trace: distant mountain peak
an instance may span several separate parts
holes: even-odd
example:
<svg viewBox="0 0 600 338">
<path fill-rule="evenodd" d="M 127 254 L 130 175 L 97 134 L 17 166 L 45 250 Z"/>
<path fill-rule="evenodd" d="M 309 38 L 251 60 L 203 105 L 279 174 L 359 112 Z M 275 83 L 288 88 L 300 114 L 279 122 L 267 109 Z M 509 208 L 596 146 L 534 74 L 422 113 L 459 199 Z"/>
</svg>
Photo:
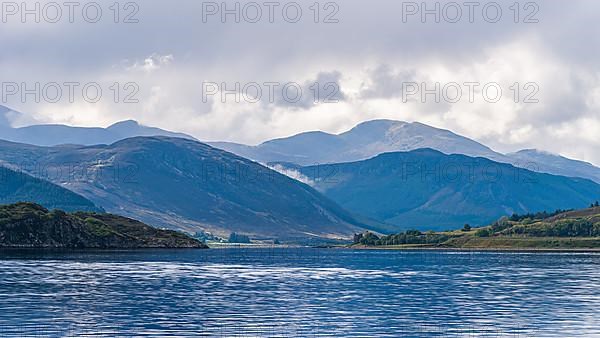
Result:
<svg viewBox="0 0 600 338">
<path fill-rule="evenodd" d="M 141 125 L 135 120 L 129 119 L 131 120 L 126 120 L 114 123 L 115 124 L 110 125 L 107 129 L 126 128 L 138 127 Z"/>
<path fill-rule="evenodd" d="M 359 133 L 368 132 L 384 132 L 393 128 L 404 127 L 411 124 L 410 123 L 402 121 L 391 120 L 387 119 L 374 119 L 376 120 L 371 120 L 360 123 L 348 131 L 343 133 L 339 134 L 341 136 L 347 134 Z"/>
<path fill-rule="evenodd" d="M 9 141 L 41 146 L 54 146 L 68 144 L 90 145 L 107 144 L 111 144 L 123 139 L 138 136 L 165 136 L 197 140 L 189 135 L 147 126 L 130 119 L 118 122 L 113 124 L 107 128 L 91 127 L 80 127 L 57 124 L 42 124 L 34 125 L 18 128 L 12 128 L 10 122 L 15 120 L 21 114 L 9 108 L 0 105 L 0 127 L 2 131 L 0 138 Z"/>
<path fill-rule="evenodd" d="M 503 160 L 504 156 L 475 141 L 443 129 L 432 127 L 422 123 L 383 119 L 377 119 L 360 123 L 348 131 L 338 134 L 331 134 L 323 132 L 315 132 L 303 133 L 285 138 L 271 140 L 255 147 L 229 143 L 212 143 L 214 146 L 263 163 L 278 162 L 287 162 L 302 165 L 309 165 L 317 163 L 351 162 L 371 158 L 385 152 L 409 151 L 421 148 L 431 148 L 446 154 L 462 154 L 479 157 L 486 157 L 497 160 Z"/>
<path fill-rule="evenodd" d="M 384 119 L 373 119 L 375 120 L 370 120 L 362 122 L 356 125 L 353 129 L 368 127 L 373 126 L 387 126 L 404 125 L 408 125 L 411 123 L 407 122 L 398 120 Z"/>
<path fill-rule="evenodd" d="M 409 122 L 400 120 L 384 119 L 375 119 L 362 122 L 358 124 L 350 130 L 356 129 L 373 128 L 380 128 L 384 127 L 391 128 L 396 128 L 419 127 L 426 128 L 434 130 L 451 132 L 448 130 L 439 128 L 423 123 L 417 121 Z"/>
<path fill-rule="evenodd" d="M 510 156 L 512 155 L 519 156 L 528 156 L 532 158 L 539 158 L 537 159 L 546 158 L 553 158 L 557 160 L 562 160 L 566 161 L 584 163 L 589 163 L 584 161 L 571 159 L 564 156 L 560 154 L 533 148 L 528 149 L 523 149 L 518 151 L 514 153 L 506 154 Z"/>
<path fill-rule="evenodd" d="M 516 152 L 507 154 L 513 163 L 526 163 L 540 172 L 562 175 L 570 177 L 583 177 L 594 181 L 600 183 L 600 168 L 596 167 L 592 164 L 586 161 L 570 159 L 562 155 L 537 149 L 524 149 Z"/>
<path fill-rule="evenodd" d="M 516 152 L 516 153 L 521 154 L 539 154 L 556 156 L 560 156 L 558 154 L 543 150 L 533 148 L 529 148 L 527 149 L 523 149 Z"/>
</svg>

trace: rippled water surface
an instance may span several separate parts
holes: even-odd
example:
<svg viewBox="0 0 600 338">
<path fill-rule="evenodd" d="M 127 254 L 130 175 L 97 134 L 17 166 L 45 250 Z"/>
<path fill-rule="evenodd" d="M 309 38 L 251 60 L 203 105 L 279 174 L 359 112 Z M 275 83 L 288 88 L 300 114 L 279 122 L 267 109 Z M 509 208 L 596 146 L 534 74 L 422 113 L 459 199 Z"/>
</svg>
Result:
<svg viewBox="0 0 600 338">
<path fill-rule="evenodd" d="M 523 253 L 358 251 L 326 249 L 217 249 L 209 250 L 113 252 L 0 252 L 0 337 L 122 336 L 185 337 L 200 336 L 251 337 L 373 337 L 600 337 L 600 255 L 577 253 Z"/>
</svg>

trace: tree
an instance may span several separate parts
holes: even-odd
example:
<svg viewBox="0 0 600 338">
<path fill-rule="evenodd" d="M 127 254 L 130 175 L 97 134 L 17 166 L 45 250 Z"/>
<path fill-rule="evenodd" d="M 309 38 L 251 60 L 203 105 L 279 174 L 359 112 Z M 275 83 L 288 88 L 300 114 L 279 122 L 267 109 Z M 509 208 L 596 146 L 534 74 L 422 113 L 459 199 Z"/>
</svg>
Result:
<svg viewBox="0 0 600 338">
<path fill-rule="evenodd" d="M 406 233 L 406 235 L 411 236 L 420 236 L 423 234 L 418 230 L 407 230 Z"/>
<path fill-rule="evenodd" d="M 481 228 L 476 231 L 475 236 L 482 237 L 490 237 L 492 234 L 492 230 L 488 228 Z"/>
<path fill-rule="evenodd" d="M 463 231 L 468 232 L 469 230 L 470 232 L 472 228 L 471 227 L 469 224 L 465 224 L 462 230 Z"/>
<path fill-rule="evenodd" d="M 380 245 L 380 238 L 376 235 L 371 232 L 367 231 L 362 234 L 362 236 L 357 237 L 354 239 L 358 238 L 359 243 L 363 245 L 371 246 Z"/>
<path fill-rule="evenodd" d="M 600 206 L 599 201 L 596 201 L 594 205 L 594 207 L 599 207 Z"/>
</svg>

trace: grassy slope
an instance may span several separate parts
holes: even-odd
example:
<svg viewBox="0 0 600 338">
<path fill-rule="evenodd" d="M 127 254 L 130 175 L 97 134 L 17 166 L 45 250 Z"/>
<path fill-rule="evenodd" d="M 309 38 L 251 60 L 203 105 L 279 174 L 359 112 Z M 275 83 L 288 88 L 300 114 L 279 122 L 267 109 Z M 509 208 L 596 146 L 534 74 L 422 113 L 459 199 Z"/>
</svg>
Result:
<svg viewBox="0 0 600 338">
<path fill-rule="evenodd" d="M 588 236 L 539 236 L 531 234 L 543 232 L 559 232 L 560 229 L 564 229 L 566 225 L 584 222 L 590 224 L 593 229 L 600 229 L 600 207 L 562 213 L 555 216 L 544 219 L 533 220 L 529 219 L 517 222 L 508 221 L 504 224 L 507 228 L 494 232 L 490 237 L 481 237 L 476 234 L 481 230 L 491 230 L 493 226 L 472 229 L 471 231 L 463 231 L 459 230 L 440 232 L 435 233 L 450 237 L 446 241 L 435 244 L 413 244 L 377 246 L 381 248 L 398 249 L 421 248 L 480 249 L 512 249 L 516 250 L 537 249 L 600 249 L 600 235 Z"/>
<path fill-rule="evenodd" d="M 441 247 L 455 248 L 478 249 L 573 249 L 596 248 L 600 249 L 600 238 L 572 237 L 574 238 L 556 237 L 499 237 L 483 238 L 472 236 L 463 236 L 444 243 Z"/>
</svg>

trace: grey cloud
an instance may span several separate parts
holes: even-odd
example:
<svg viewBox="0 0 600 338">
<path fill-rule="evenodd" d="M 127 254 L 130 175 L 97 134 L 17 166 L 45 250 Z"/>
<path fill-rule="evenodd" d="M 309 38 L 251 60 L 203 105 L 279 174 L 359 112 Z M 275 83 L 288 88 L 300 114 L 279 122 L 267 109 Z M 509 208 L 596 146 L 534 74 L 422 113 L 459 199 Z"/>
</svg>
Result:
<svg viewBox="0 0 600 338">
<path fill-rule="evenodd" d="M 397 98 L 402 96 L 404 83 L 416 81 L 416 71 L 413 69 L 396 71 L 388 64 L 378 65 L 377 68 L 369 72 L 368 84 L 363 83 L 361 90 L 360 96 L 365 99 L 374 98 Z"/>
<path fill-rule="evenodd" d="M 86 108 L 30 102 L 14 105 L 16 110 L 40 113 L 35 116 L 45 122 L 66 122 L 105 125 L 127 118 L 136 118 L 147 124 L 191 133 L 198 138 L 225 139 L 252 143 L 271 138 L 286 135 L 301 129 L 342 128 L 349 120 L 358 121 L 368 118 L 391 117 L 386 111 L 414 109 L 408 105 L 396 106 L 402 82 L 442 69 L 453 77 L 477 72 L 501 76 L 510 73 L 511 81 L 536 81 L 527 77 L 532 69 L 511 73 L 511 69 L 520 69 L 520 53 L 534 51 L 530 64 L 552 64 L 540 85 L 541 104 L 505 108 L 504 116 L 490 116 L 486 123 L 496 128 L 495 134 L 487 137 L 493 147 L 505 147 L 499 140 L 511 140 L 510 130 L 526 125 L 539 126 L 540 130 L 524 141 L 530 142 L 529 146 L 559 151 L 555 144 L 577 144 L 576 135 L 566 136 L 552 132 L 567 124 L 574 126 L 582 119 L 598 120 L 598 108 L 589 102 L 600 86 L 596 73 L 600 66 L 600 44 L 594 43 L 600 35 L 600 23 L 597 19 L 600 2 L 592 0 L 555 0 L 533 1 L 540 8 L 536 16 L 540 23 L 515 23 L 510 7 L 515 0 L 496 1 L 504 9 L 502 19 L 496 23 L 487 23 L 478 15 L 474 23 L 422 22 L 417 15 L 402 23 L 402 7 L 407 1 L 381 0 L 339 0 L 338 23 L 314 23 L 310 0 L 297 1 L 305 11 L 299 23 L 287 23 L 279 17 L 274 23 L 222 23 L 219 18 L 202 23 L 202 2 L 193 0 L 170 2 L 159 0 L 137 1 L 139 23 L 115 24 L 108 9 L 115 1 L 98 1 L 105 10 L 103 20 L 93 25 L 85 22 L 48 24 L 11 22 L 1 25 L 0 38 L 3 48 L 0 58 L 0 71 L 5 81 L 102 81 L 106 83 L 134 81 L 140 85 L 140 104 L 127 106 L 104 103 Z M 274 105 L 255 105 L 245 111 L 219 106 L 219 102 L 203 103 L 201 99 L 202 82 L 296 81 L 313 77 L 316 82 L 336 82 L 341 88 L 334 114 L 306 114 L 300 119 L 282 109 L 307 113 L 324 105 L 313 105 L 313 98 L 306 95 L 295 105 L 279 98 Z M 480 129 L 470 116 L 450 121 L 445 115 L 450 106 L 429 104 L 419 108 L 441 127 L 456 127 L 469 136 L 479 135 Z M 152 56 L 173 56 L 172 63 L 149 72 L 128 70 L 120 62 L 126 59 L 142 68 Z M 494 68 L 496 48 L 508 48 L 518 41 L 518 48 L 499 58 L 515 55 L 514 63 L 499 71 Z M 600 144 L 590 143 L 584 155 L 600 163 L 596 149 Z M 249 128 L 268 123 L 259 134 L 240 133 L 238 128 Z M 520 22 L 527 13 L 524 0 L 521 4 Z M 461 114 L 476 114 L 487 107 L 478 107 Z M 510 108 L 517 112 L 511 121 L 505 116 Z M 301 82 L 303 89 L 309 87 L 313 81 Z M 555 70 L 561 78 L 553 80 Z M 363 79 L 364 70 L 372 69 Z M 359 88 L 348 88 L 353 82 Z M 321 20 L 327 12 L 322 9 Z"/>
<path fill-rule="evenodd" d="M 347 98 L 343 91 L 340 81 L 342 74 L 336 70 L 331 72 L 320 72 L 314 80 L 308 80 L 301 84 L 294 83 L 295 89 L 290 90 L 291 94 L 287 94 L 282 90 L 277 90 L 274 105 L 281 107 L 286 107 L 306 110 L 311 108 L 318 104 L 335 104 L 343 101 Z M 297 99 L 294 96 L 301 93 Z"/>
</svg>

